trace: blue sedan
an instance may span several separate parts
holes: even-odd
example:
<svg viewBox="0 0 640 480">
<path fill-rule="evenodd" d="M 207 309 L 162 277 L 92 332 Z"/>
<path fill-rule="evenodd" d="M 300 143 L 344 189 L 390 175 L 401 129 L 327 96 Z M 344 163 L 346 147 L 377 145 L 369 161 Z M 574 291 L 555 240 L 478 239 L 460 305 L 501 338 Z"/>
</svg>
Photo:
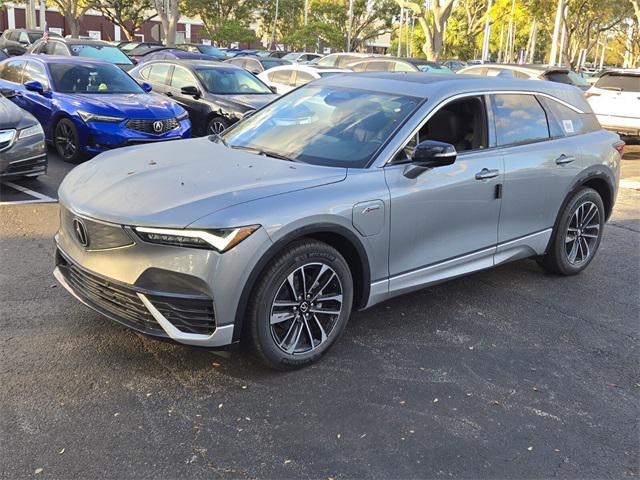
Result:
<svg viewBox="0 0 640 480">
<path fill-rule="evenodd" d="M 20 93 L 11 99 L 19 106 L 33 114 L 43 126 L 47 140 L 54 145 L 58 153 L 65 161 L 77 162 L 89 156 L 111 149 L 123 146 L 185 138 L 191 135 L 191 125 L 186 111 L 174 101 L 150 93 L 151 87 L 147 84 L 139 84 L 119 68 L 107 62 L 75 59 L 69 57 L 25 55 L 0 62 L 0 88 L 12 88 Z"/>
</svg>

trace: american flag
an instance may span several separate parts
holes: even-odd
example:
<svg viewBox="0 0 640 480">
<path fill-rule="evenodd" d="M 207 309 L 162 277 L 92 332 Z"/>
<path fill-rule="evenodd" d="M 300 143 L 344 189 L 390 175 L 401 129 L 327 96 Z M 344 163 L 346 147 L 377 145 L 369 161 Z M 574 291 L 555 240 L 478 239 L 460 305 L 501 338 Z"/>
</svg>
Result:
<svg viewBox="0 0 640 480">
<path fill-rule="evenodd" d="M 44 28 L 44 32 L 42 38 L 45 43 L 47 43 L 49 38 L 49 28 L 47 23 L 45 23 Z"/>
</svg>

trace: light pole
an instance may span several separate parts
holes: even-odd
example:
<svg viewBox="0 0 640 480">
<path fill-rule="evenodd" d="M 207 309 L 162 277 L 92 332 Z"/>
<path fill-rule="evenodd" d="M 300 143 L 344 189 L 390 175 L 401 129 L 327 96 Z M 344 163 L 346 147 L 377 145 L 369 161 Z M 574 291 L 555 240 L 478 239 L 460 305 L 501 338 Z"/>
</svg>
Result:
<svg viewBox="0 0 640 480">
<path fill-rule="evenodd" d="M 558 53 L 558 44 L 563 24 L 564 0 L 558 0 L 555 20 L 553 33 L 552 38 L 551 49 L 549 61 L 549 66 L 555 66 L 557 61 Z M 560 51 L 560 59 L 562 55 Z"/>
<path fill-rule="evenodd" d="M 482 62 L 489 60 L 489 45 L 491 26 L 490 12 L 492 5 L 492 0 L 488 0 L 487 6 L 485 26 L 484 33 L 482 53 Z"/>
<path fill-rule="evenodd" d="M 351 51 L 352 30 L 353 14 L 353 0 L 349 0 L 348 9 L 348 18 L 347 41 L 347 46 L 346 51 L 349 52 Z"/>
<path fill-rule="evenodd" d="M 404 7 L 401 7 L 399 23 L 398 40 L 397 56 L 399 57 L 401 56 L 402 36 L 403 21 L 404 13 Z"/>
</svg>

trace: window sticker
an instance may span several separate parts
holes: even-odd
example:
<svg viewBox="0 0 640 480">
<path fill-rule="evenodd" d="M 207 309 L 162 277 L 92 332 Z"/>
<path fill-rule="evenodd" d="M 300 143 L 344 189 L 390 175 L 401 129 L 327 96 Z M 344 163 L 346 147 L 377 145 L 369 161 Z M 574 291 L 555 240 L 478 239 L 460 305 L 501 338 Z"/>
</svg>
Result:
<svg viewBox="0 0 640 480">
<path fill-rule="evenodd" d="M 574 133 L 574 128 L 572 120 L 564 119 L 566 120 L 562 120 L 563 128 L 566 133 Z"/>
</svg>

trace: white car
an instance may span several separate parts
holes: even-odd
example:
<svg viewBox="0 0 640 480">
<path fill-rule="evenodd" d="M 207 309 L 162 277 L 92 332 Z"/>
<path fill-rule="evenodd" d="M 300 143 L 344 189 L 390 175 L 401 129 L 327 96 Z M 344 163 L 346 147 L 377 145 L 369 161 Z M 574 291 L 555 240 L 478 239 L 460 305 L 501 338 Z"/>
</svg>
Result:
<svg viewBox="0 0 640 480">
<path fill-rule="evenodd" d="M 294 64 L 292 65 L 286 65 L 272 68 L 259 74 L 258 78 L 268 85 L 275 93 L 284 94 L 298 87 L 317 79 L 333 75 L 345 73 L 352 73 L 349 69 L 327 68 L 311 65 L 304 65 Z"/>
<path fill-rule="evenodd" d="M 640 69 L 633 70 L 612 70 L 604 73 L 586 93 L 587 100 L 598 119 L 602 127 L 628 137 L 640 137 Z"/>
</svg>

